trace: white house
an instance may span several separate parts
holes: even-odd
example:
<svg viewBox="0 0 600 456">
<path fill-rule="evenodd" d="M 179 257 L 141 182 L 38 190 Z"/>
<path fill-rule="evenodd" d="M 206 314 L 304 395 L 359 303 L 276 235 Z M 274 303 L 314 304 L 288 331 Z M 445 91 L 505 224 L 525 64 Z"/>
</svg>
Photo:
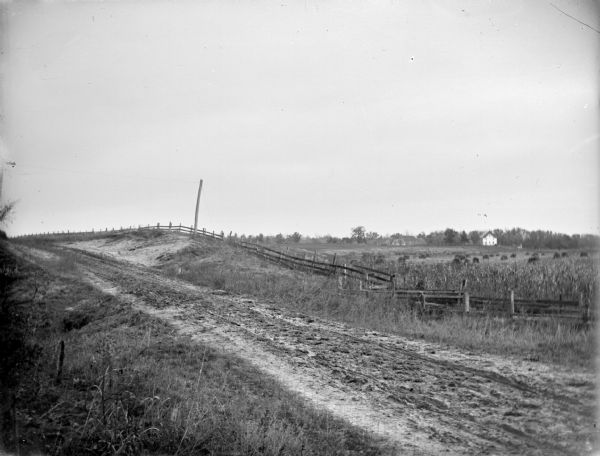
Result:
<svg viewBox="0 0 600 456">
<path fill-rule="evenodd" d="M 485 235 L 482 236 L 482 244 L 485 246 L 493 246 L 497 245 L 497 239 L 492 233 L 488 231 Z"/>
</svg>

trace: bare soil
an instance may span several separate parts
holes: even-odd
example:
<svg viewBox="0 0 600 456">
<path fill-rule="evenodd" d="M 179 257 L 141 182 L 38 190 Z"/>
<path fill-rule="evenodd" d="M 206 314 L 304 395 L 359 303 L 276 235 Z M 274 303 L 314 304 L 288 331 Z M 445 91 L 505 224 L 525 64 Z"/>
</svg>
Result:
<svg viewBox="0 0 600 456">
<path fill-rule="evenodd" d="M 469 353 L 443 346 L 355 328 L 290 311 L 249 297 L 236 296 L 165 277 L 150 267 L 121 261 L 98 253 L 102 248 L 98 247 L 78 260 L 85 279 L 104 292 L 129 302 L 143 312 L 168 322 L 180 332 L 202 342 L 244 358 L 317 407 L 326 410 L 368 431 L 393 441 L 400 452 L 418 454 L 591 454 L 596 446 L 595 403 L 595 374 L 590 370 L 571 371 L 558 366 L 488 355 Z M 41 251 L 19 247 L 21 253 L 47 260 Z"/>
</svg>

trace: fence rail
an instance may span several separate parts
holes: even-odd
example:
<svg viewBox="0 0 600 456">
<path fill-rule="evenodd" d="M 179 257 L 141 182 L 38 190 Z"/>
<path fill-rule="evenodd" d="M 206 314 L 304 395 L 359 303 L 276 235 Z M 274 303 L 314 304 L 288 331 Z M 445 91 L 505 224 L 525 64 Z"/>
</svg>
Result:
<svg viewBox="0 0 600 456">
<path fill-rule="evenodd" d="M 134 227 L 134 226 L 98 230 L 69 232 L 51 232 L 18 236 L 11 239 L 25 239 L 35 237 L 48 237 L 61 238 L 76 235 L 86 235 L 134 232 L 140 230 L 154 230 L 178 232 L 228 242 L 264 259 L 289 268 L 326 276 L 337 276 L 340 290 L 347 292 L 383 293 L 405 300 L 423 311 L 440 309 L 446 311 L 475 315 L 481 314 L 533 318 L 546 317 L 572 319 L 580 319 L 584 321 L 596 320 L 596 311 L 580 296 L 578 301 L 567 301 L 547 299 L 528 300 L 515 298 L 513 291 L 505 298 L 495 298 L 476 296 L 470 296 L 466 290 L 423 290 L 397 287 L 395 274 L 356 264 L 337 264 L 335 254 L 331 262 L 320 261 L 315 252 L 311 259 L 258 244 L 240 240 L 214 231 L 173 224 L 164 225 L 158 224 Z"/>
</svg>

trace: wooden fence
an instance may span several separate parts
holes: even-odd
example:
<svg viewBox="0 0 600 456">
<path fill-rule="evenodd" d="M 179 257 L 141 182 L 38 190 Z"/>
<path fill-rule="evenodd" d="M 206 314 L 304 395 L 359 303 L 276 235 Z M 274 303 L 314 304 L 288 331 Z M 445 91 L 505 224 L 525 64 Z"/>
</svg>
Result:
<svg viewBox="0 0 600 456">
<path fill-rule="evenodd" d="M 589 303 L 585 303 L 582 296 L 576 301 L 567 301 L 546 299 L 530 300 L 516 299 L 512 290 L 505 299 L 475 296 L 471 296 L 467 290 L 423 290 L 398 287 L 395 274 L 356 264 L 337 264 L 335 254 L 329 262 L 317 258 L 316 252 L 310 257 L 303 256 L 270 248 L 260 244 L 248 242 L 212 231 L 179 225 L 157 223 L 153 225 L 123 228 L 72 232 L 51 232 L 19 236 L 12 239 L 24 239 L 38 236 L 58 238 L 67 238 L 74 235 L 86 235 L 133 232 L 139 230 L 156 230 L 177 232 L 214 239 L 220 241 L 226 241 L 264 259 L 289 268 L 326 276 L 337 276 L 339 290 L 347 292 L 382 293 L 402 299 L 423 311 L 442 310 L 446 312 L 454 312 L 472 315 L 482 314 L 515 317 L 537 318 L 544 317 L 571 319 L 577 319 L 585 321 L 595 320 L 596 315 Z"/>
<path fill-rule="evenodd" d="M 114 227 L 97 230 L 93 229 L 88 231 L 56 231 L 22 235 L 13 237 L 10 239 L 24 239 L 40 237 L 61 238 L 66 238 L 75 236 L 98 235 L 109 233 L 122 233 L 133 232 L 141 230 L 155 230 L 179 232 L 190 234 L 194 234 L 221 240 L 225 239 L 223 232 L 217 233 L 213 231 L 206 230 L 205 228 L 194 230 L 194 228 L 185 226 L 181 224 L 177 225 L 170 223 L 167 225 L 161 225 L 158 223 L 155 225 L 137 226 L 122 227 L 115 229 Z"/>
</svg>

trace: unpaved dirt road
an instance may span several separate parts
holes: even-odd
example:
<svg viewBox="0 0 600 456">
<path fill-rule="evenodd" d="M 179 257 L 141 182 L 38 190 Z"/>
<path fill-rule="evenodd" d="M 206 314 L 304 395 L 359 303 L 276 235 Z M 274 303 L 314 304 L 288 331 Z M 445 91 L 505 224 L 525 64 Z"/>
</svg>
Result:
<svg viewBox="0 0 600 456">
<path fill-rule="evenodd" d="M 176 329 L 200 342 L 238 354 L 312 403 L 315 407 L 327 410 L 361 428 L 385 437 L 396 444 L 400 454 L 540 454 L 591 454 L 595 435 L 595 380 L 593 372 L 574 372 L 543 364 L 499 357 L 471 354 L 418 341 L 358 329 L 296 313 L 248 298 L 231 296 L 219 291 L 164 277 L 154 269 L 120 261 L 93 253 L 81 255 L 80 265 L 84 278 L 104 291 L 131 303 L 136 308 L 171 323 Z M 21 254 L 40 258 L 39 252 L 20 247 Z"/>
</svg>

